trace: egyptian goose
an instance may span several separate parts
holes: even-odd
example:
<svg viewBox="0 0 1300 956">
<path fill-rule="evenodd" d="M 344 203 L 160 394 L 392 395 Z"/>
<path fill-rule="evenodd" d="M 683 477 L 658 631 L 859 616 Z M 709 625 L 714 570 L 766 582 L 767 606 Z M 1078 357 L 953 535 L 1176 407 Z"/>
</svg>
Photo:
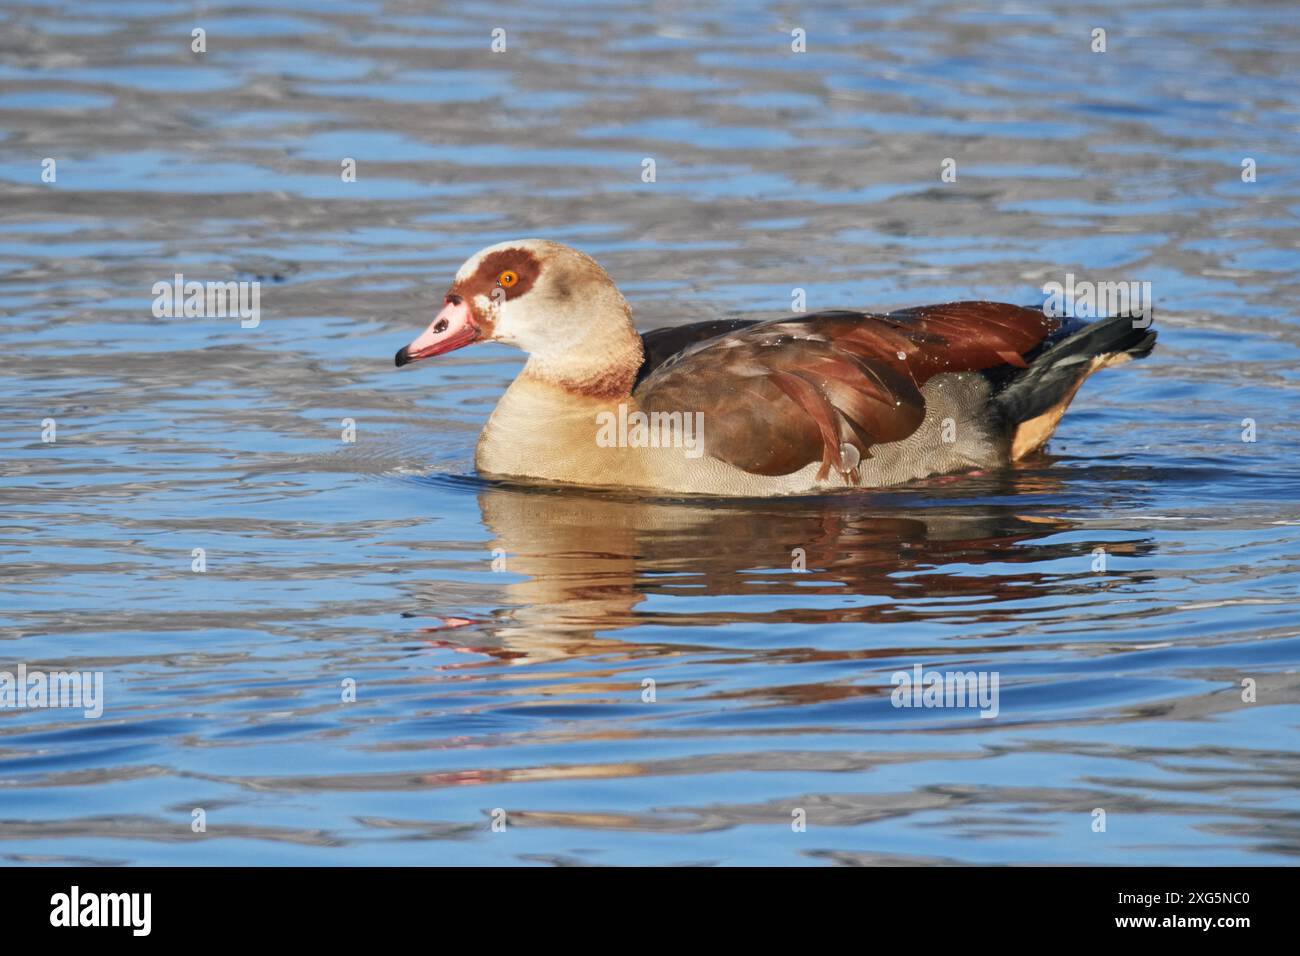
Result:
<svg viewBox="0 0 1300 956">
<path fill-rule="evenodd" d="M 716 320 L 637 334 L 628 304 L 606 272 L 591 257 L 557 242 L 533 239 L 504 242 L 475 253 L 458 271 L 441 310 L 427 330 L 395 355 L 398 366 L 492 339 L 526 351 L 528 359 L 493 411 L 476 446 L 476 468 L 488 477 L 689 494 L 765 496 L 891 485 L 922 477 L 1003 466 L 1044 446 L 1081 383 L 1094 371 L 1149 354 L 1157 334 L 1126 315 L 1085 323 L 1047 317 L 1042 310 L 987 302 L 957 302 L 879 314 L 833 310 L 768 321 Z"/>
</svg>

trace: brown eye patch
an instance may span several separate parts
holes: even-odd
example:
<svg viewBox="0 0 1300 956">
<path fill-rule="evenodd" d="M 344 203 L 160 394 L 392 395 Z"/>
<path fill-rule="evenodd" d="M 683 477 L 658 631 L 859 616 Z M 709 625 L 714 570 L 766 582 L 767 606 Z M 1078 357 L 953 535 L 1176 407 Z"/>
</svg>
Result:
<svg viewBox="0 0 1300 956">
<path fill-rule="evenodd" d="M 541 272 L 541 263 L 533 253 L 525 249 L 508 248 L 496 251 L 484 257 L 473 275 L 454 284 L 448 293 L 462 296 L 471 302 L 480 295 L 491 299 L 496 289 L 504 290 L 510 300 L 525 294 L 532 288 Z"/>
</svg>

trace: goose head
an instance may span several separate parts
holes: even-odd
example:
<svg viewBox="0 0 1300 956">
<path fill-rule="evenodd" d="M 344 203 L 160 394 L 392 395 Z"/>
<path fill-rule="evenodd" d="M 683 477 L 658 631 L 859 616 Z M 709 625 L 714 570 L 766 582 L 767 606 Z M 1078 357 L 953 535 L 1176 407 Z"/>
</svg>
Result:
<svg viewBox="0 0 1300 956">
<path fill-rule="evenodd" d="M 538 239 L 506 241 L 479 251 L 462 264 L 444 298 L 444 306 L 424 332 L 396 353 L 395 364 L 399 367 L 483 341 L 496 341 L 516 347 L 528 354 L 525 375 L 580 394 L 603 396 L 628 393 L 643 358 L 640 336 L 635 332 L 628 304 L 609 275 L 589 256 L 561 243 Z"/>
</svg>

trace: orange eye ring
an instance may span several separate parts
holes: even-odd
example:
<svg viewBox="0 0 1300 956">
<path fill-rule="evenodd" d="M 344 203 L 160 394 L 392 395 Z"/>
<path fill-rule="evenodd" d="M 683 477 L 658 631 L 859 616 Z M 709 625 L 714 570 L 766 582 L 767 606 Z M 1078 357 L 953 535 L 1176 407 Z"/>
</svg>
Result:
<svg viewBox="0 0 1300 956">
<path fill-rule="evenodd" d="M 504 288 L 508 289 L 512 287 L 517 283 L 518 279 L 517 273 L 511 270 L 506 270 L 499 275 L 498 280 L 498 284 Z"/>
</svg>

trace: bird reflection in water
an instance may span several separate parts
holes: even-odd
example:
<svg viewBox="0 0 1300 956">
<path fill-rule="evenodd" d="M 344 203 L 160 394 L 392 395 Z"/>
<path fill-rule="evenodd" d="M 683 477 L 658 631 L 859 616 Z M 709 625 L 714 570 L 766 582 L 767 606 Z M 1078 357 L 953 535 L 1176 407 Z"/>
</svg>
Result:
<svg viewBox="0 0 1300 956">
<path fill-rule="evenodd" d="M 505 660 L 528 662 L 601 654 L 639 657 L 707 650 L 682 631 L 684 641 L 623 640 L 611 635 L 629 628 L 657 625 L 705 633 L 721 625 L 895 624 L 927 620 L 960 609 L 972 633 L 1014 623 L 1032 635 L 1034 622 L 1017 620 L 1024 600 L 1106 585 L 1091 573 L 1091 551 L 1102 544 L 1111 556 L 1149 552 L 1147 541 L 1080 541 L 1083 526 L 1062 502 L 1070 476 L 1041 467 L 915 483 L 902 489 L 809 498 L 750 500 L 639 499 L 625 494 L 543 487 L 485 485 L 477 495 L 484 523 L 493 535 L 485 550 L 504 559 L 505 583 L 484 593 L 482 604 L 496 607 L 488 614 L 446 604 L 439 582 L 413 584 L 418 616 L 435 616 L 440 623 L 425 629 L 433 642 Z M 806 647 L 786 651 L 806 660 L 898 656 L 899 646 L 883 646 L 838 650 Z M 1061 557 L 1075 559 L 1079 574 L 1044 571 L 1042 566 Z M 1111 568 L 1110 582 L 1134 579 Z M 831 606 L 826 597 L 846 599 L 846 606 Z"/>
</svg>

